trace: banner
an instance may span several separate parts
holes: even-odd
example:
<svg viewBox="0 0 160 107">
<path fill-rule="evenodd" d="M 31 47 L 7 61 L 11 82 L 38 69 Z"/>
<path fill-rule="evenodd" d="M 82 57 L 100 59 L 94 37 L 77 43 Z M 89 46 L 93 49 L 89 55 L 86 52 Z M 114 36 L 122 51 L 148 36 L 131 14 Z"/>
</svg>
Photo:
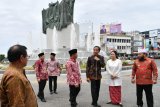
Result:
<svg viewBox="0 0 160 107">
<path fill-rule="evenodd" d="M 121 24 L 111 24 L 110 27 L 110 33 L 121 33 L 122 32 L 121 29 Z"/>
<path fill-rule="evenodd" d="M 108 24 L 104 25 L 101 25 L 100 28 L 100 34 L 106 34 L 117 33 L 121 33 L 122 31 L 122 29 L 121 24 Z"/>
<path fill-rule="evenodd" d="M 101 25 L 100 32 L 100 34 L 106 34 L 106 25 Z"/>
<path fill-rule="evenodd" d="M 149 37 L 154 37 L 158 36 L 158 30 L 153 30 L 149 31 Z"/>
<path fill-rule="evenodd" d="M 110 34 L 110 24 L 107 24 L 106 27 L 106 33 L 109 34 Z"/>
</svg>

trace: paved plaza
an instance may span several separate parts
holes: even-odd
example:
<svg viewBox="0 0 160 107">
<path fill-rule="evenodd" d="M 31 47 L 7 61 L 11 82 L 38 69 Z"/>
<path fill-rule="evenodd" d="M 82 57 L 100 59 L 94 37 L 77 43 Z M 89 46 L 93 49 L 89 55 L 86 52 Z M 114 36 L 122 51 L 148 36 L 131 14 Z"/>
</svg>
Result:
<svg viewBox="0 0 160 107">
<path fill-rule="evenodd" d="M 54 94 L 51 95 L 50 96 L 48 82 L 45 89 L 45 97 L 47 101 L 46 103 L 42 103 L 38 98 L 39 107 L 70 107 L 69 100 L 68 102 L 69 94 L 69 89 L 67 84 L 66 83 L 66 75 L 61 75 L 58 79 L 58 95 Z M 131 84 L 130 81 L 130 77 L 129 75 L 131 71 L 126 71 L 128 72 L 123 72 L 123 89 L 122 87 L 123 92 L 123 96 L 122 98 L 124 107 L 137 107 L 136 104 L 136 92 L 135 85 Z M 79 103 L 77 107 L 92 107 L 91 104 L 91 99 L 90 84 L 86 82 L 85 78 L 85 74 L 82 74 L 83 84 L 82 82 L 81 90 L 77 98 L 77 102 Z M 117 107 L 113 105 L 108 105 L 106 104 L 108 97 L 108 87 L 106 84 L 105 72 L 104 74 L 103 72 L 103 78 L 101 83 L 101 87 L 99 100 L 99 104 L 103 107 Z M 157 85 L 154 85 L 153 90 L 155 102 L 155 107 L 160 107 L 160 100 L 159 102 L 160 96 L 160 78 Z M 37 94 L 38 88 L 38 86 L 35 75 L 33 74 L 31 74 L 27 75 L 35 91 Z M 145 95 L 144 98 L 144 107 L 147 107 L 145 99 Z"/>
</svg>

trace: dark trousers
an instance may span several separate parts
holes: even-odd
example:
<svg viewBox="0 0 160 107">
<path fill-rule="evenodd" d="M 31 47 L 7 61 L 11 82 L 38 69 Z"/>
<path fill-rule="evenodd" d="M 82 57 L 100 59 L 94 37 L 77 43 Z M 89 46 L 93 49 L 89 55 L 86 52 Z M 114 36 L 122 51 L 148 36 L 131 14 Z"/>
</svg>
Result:
<svg viewBox="0 0 160 107">
<path fill-rule="evenodd" d="M 53 88 L 55 93 L 57 89 L 57 76 L 49 76 L 49 88 L 51 93 L 53 90 Z M 54 83 L 54 88 L 52 85 L 53 81 Z"/>
<path fill-rule="evenodd" d="M 101 80 L 91 80 L 91 88 L 92 100 L 92 104 L 95 105 L 96 105 L 99 97 L 99 93 L 100 89 Z"/>
<path fill-rule="evenodd" d="M 75 87 L 74 85 L 69 85 L 70 93 L 70 97 L 69 101 L 71 102 L 71 105 L 76 103 L 76 100 L 77 96 L 80 91 L 81 86 L 79 84 L 79 87 Z"/>
<path fill-rule="evenodd" d="M 145 91 L 147 103 L 148 107 L 153 107 L 153 97 L 152 88 L 152 84 L 150 85 L 138 85 L 136 86 L 137 90 L 136 88 L 137 92 L 137 105 L 142 106 L 143 106 L 143 99 L 142 101 L 143 97 L 143 89 Z"/>
<path fill-rule="evenodd" d="M 39 89 L 38 96 L 41 98 L 39 99 L 44 99 L 44 89 L 46 85 L 47 80 L 40 80 L 39 85 Z"/>
</svg>

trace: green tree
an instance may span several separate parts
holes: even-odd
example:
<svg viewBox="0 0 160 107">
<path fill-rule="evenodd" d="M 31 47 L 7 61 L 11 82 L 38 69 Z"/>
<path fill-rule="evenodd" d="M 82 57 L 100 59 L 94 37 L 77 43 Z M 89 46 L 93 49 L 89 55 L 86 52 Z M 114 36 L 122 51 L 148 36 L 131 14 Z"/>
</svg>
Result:
<svg viewBox="0 0 160 107">
<path fill-rule="evenodd" d="M 0 54 L 0 61 L 2 61 L 5 57 L 5 55 L 4 54 Z"/>
</svg>

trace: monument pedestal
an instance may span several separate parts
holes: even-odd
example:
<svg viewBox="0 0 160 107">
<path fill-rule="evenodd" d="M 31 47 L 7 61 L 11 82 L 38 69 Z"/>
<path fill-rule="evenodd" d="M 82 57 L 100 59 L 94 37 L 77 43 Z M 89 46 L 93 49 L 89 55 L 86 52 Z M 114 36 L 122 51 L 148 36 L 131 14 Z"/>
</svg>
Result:
<svg viewBox="0 0 160 107">
<path fill-rule="evenodd" d="M 47 49 L 52 49 L 54 53 L 55 51 L 56 53 L 61 51 L 70 50 L 68 49 L 78 48 L 79 38 L 79 25 L 77 24 L 73 24 L 73 23 L 69 25 L 68 26 L 68 27 L 63 29 L 60 31 L 56 30 L 56 28 L 53 29 L 47 28 Z"/>
</svg>

